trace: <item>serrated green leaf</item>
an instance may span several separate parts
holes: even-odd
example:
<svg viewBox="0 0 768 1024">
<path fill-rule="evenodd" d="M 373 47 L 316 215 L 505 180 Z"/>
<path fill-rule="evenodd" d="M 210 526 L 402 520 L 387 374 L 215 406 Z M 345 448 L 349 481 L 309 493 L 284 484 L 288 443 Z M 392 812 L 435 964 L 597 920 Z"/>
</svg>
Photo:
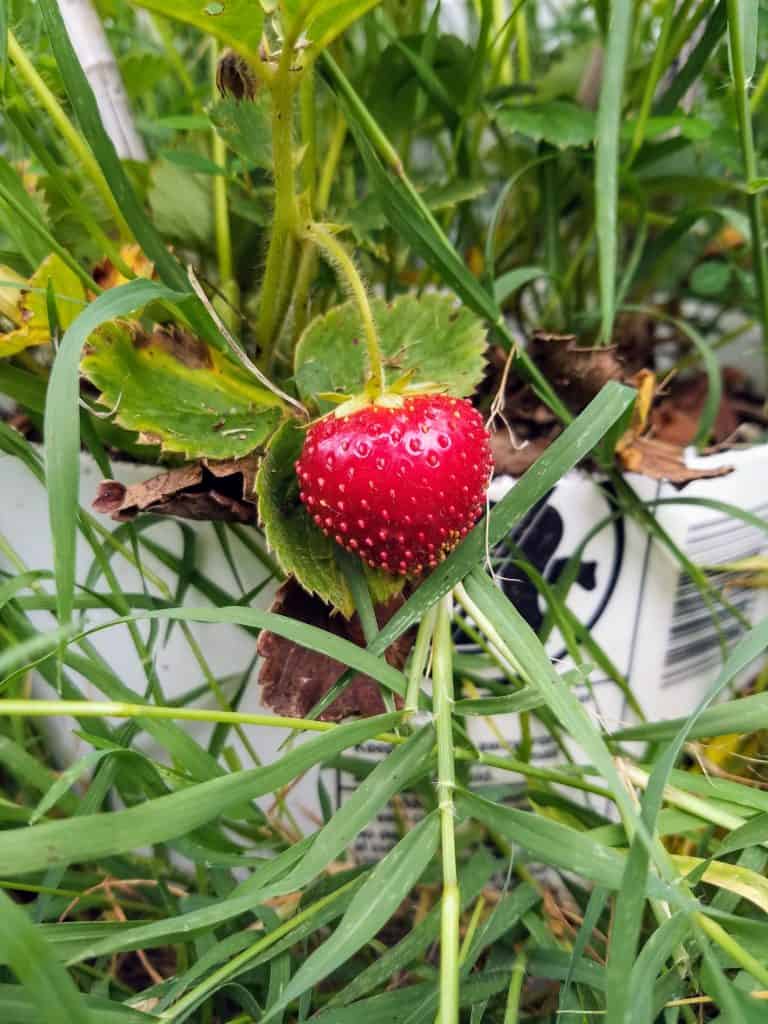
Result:
<svg viewBox="0 0 768 1024">
<path fill-rule="evenodd" d="M 595 139 L 596 127 L 596 120 L 594 112 L 577 104 L 560 100 L 553 100 L 547 103 L 506 106 L 497 111 L 496 116 L 497 123 L 506 131 L 519 133 L 537 141 L 544 141 L 561 148 L 589 145 Z"/>
<path fill-rule="evenodd" d="M 148 336 L 137 326 L 124 321 L 114 321 L 99 328 L 90 338 L 81 365 L 82 372 L 101 392 L 99 402 L 115 410 L 119 425 L 159 438 L 165 451 L 182 452 L 187 458 L 203 457 L 228 458 L 247 454 L 262 445 L 278 427 L 284 415 L 283 403 L 247 373 L 218 352 L 185 332 L 158 330 Z"/>
<path fill-rule="evenodd" d="M 224 139 L 230 149 L 250 164 L 272 170 L 272 148 L 269 110 L 270 96 L 266 90 L 260 90 L 252 102 L 241 102 L 229 97 L 216 102 L 208 111 L 211 120 L 220 136 Z"/>
<path fill-rule="evenodd" d="M 256 486 L 260 519 L 269 545 L 284 571 L 295 576 L 304 588 L 330 604 L 348 618 L 354 613 L 354 605 L 349 588 L 336 561 L 334 543 L 316 527 L 299 497 L 299 488 L 294 465 L 300 454 L 305 434 L 304 430 L 293 422 L 287 422 L 276 434 L 269 446 L 258 473 Z"/>
<path fill-rule="evenodd" d="M 151 168 L 151 181 L 148 198 L 155 225 L 167 238 L 195 245 L 206 245 L 213 235 L 213 218 L 209 185 L 205 180 L 190 170 L 166 159 L 161 159 Z"/>
<path fill-rule="evenodd" d="M 177 20 L 190 24 L 219 39 L 250 60 L 256 62 L 260 61 L 259 50 L 263 26 L 263 10 L 260 0 L 193 0 L 136 0 L 136 5 Z"/>
<path fill-rule="evenodd" d="M 414 382 L 428 382 L 443 386 L 451 395 L 462 396 L 470 394 L 482 377 L 485 365 L 485 331 L 481 322 L 466 308 L 458 307 L 453 297 L 445 294 L 430 294 L 419 297 L 404 294 L 389 305 L 382 300 L 374 300 L 372 307 L 384 355 L 387 381 L 391 384 L 409 370 L 414 371 Z M 295 357 L 295 374 L 298 388 L 303 401 L 315 400 L 318 392 L 339 391 L 350 395 L 363 391 L 367 366 L 361 326 L 356 306 L 350 301 L 313 320 L 298 342 Z"/>
</svg>

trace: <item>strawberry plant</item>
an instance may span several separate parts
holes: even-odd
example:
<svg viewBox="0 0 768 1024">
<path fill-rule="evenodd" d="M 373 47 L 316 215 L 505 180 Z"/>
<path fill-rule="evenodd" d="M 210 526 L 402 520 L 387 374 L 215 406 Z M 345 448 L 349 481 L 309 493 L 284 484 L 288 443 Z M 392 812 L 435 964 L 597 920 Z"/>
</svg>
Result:
<svg viewBox="0 0 768 1024">
<path fill-rule="evenodd" d="M 610 1022 L 757 1021 L 768 984 L 764 750 L 765 622 L 764 371 L 768 318 L 765 189 L 766 14 L 763 1 L 534 3 L 367 0 L 102 0 L 76 4 L 107 33 L 121 99 L 117 118 L 57 0 L 0 0 L 0 481 L 0 1019 L 15 1022 L 421 1022 L 485 1024 L 602 1015 Z"/>
</svg>

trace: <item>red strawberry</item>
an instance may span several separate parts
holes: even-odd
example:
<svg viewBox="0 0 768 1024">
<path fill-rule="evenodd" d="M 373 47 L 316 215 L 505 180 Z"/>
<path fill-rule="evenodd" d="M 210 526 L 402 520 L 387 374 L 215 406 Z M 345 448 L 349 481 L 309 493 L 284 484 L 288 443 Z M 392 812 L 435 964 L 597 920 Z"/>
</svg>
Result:
<svg viewBox="0 0 768 1024">
<path fill-rule="evenodd" d="M 424 394 L 405 398 L 399 407 L 374 403 L 345 415 L 329 414 L 310 427 L 296 467 L 301 489 L 300 497 L 323 532 L 373 566 L 402 575 L 416 575 L 435 565 L 457 544 L 482 514 L 492 463 L 488 434 L 481 416 L 468 401 L 438 394 Z"/>
</svg>

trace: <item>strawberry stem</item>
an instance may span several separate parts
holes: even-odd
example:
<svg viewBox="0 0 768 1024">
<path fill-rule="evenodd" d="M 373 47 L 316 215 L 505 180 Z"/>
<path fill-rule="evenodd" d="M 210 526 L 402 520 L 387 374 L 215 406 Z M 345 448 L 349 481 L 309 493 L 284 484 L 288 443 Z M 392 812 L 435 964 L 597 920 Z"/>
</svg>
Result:
<svg viewBox="0 0 768 1024">
<path fill-rule="evenodd" d="M 370 380 L 367 389 L 368 394 L 374 398 L 383 393 L 386 389 L 382 351 L 376 326 L 365 286 L 352 258 L 339 240 L 325 225 L 317 223 L 308 223 L 305 229 L 305 236 L 316 244 L 326 258 L 346 284 L 358 308 L 364 331 L 369 362 Z"/>
</svg>

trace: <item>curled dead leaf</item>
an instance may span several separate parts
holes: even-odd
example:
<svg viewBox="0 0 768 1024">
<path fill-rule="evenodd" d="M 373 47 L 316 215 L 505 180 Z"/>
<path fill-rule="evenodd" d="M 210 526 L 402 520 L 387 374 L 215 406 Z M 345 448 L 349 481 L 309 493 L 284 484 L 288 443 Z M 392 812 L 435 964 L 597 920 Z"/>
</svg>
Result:
<svg viewBox="0 0 768 1024">
<path fill-rule="evenodd" d="M 215 520 L 248 524 L 256 522 L 256 506 L 254 493 L 255 479 L 259 462 L 258 457 L 251 455 L 243 458 L 220 461 L 204 460 L 166 472 L 142 482 L 128 486 L 113 480 L 102 481 L 93 507 L 96 511 L 107 514 L 117 521 L 129 521 L 144 512 L 201 521 Z"/>
<path fill-rule="evenodd" d="M 258 652 L 263 660 L 259 676 L 262 702 L 277 714 L 292 717 L 305 717 L 319 700 L 327 693 L 345 671 L 345 666 L 336 660 L 300 646 L 269 631 L 262 631 L 258 641 Z M 292 577 L 279 588 L 271 611 L 316 626 L 365 647 L 362 629 L 357 614 L 348 620 L 332 612 L 331 608 L 315 596 L 310 596 Z M 358 674 L 344 691 L 321 715 L 322 720 L 337 721 L 353 715 L 368 717 L 385 711 L 378 685 L 369 677 Z M 386 660 L 397 668 L 403 668 L 414 639 L 413 630 L 398 639 L 386 652 Z M 382 627 L 405 601 L 401 595 L 376 608 L 377 620 Z"/>
<path fill-rule="evenodd" d="M 529 349 L 531 356 L 555 389 L 572 411 L 580 412 L 610 380 L 623 380 L 625 374 L 624 364 L 615 346 L 587 348 L 578 346 L 576 336 L 534 332 Z"/>
<path fill-rule="evenodd" d="M 495 474 L 503 474 L 517 477 L 523 474 L 544 452 L 561 431 L 560 426 L 554 426 L 547 431 L 527 440 L 517 440 L 505 426 L 492 431 L 490 440 Z"/>
<path fill-rule="evenodd" d="M 619 446 L 616 451 L 620 463 L 626 471 L 641 474 L 655 479 L 667 481 L 679 487 L 695 480 L 715 478 L 727 475 L 733 471 L 733 467 L 724 466 L 713 468 L 690 468 L 684 463 L 683 450 L 680 446 L 649 437 L 636 437 L 627 443 Z"/>
</svg>

